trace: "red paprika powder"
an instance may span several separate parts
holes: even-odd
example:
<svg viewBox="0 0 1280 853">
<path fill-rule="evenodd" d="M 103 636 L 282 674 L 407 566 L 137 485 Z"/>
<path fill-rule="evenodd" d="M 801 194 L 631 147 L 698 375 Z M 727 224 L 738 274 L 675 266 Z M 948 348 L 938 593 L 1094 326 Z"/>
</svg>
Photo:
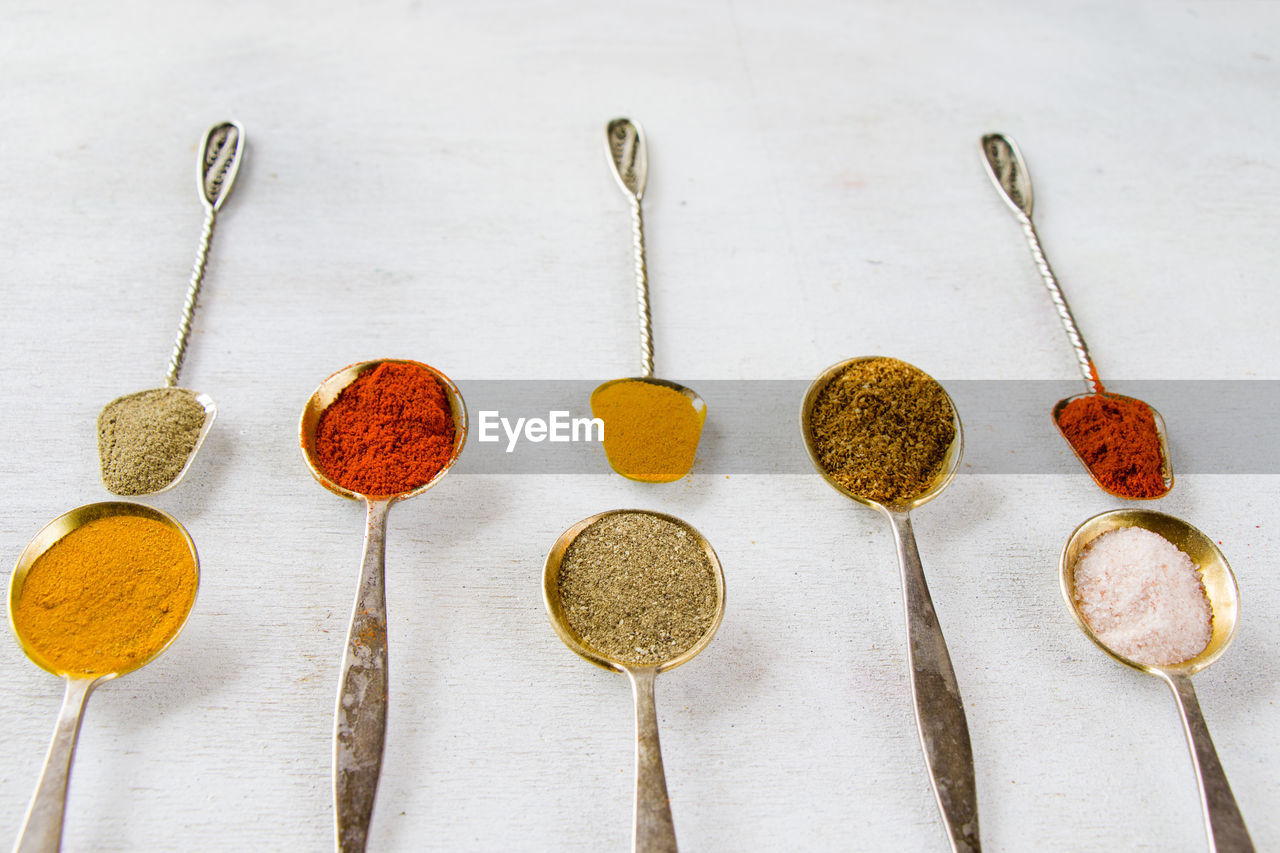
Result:
<svg viewBox="0 0 1280 853">
<path fill-rule="evenodd" d="M 1103 487 L 1121 496 L 1131 498 L 1155 498 L 1167 493 L 1168 487 L 1163 478 L 1164 459 L 1162 446 L 1152 410 L 1143 401 L 1102 392 L 1082 396 L 1072 400 L 1057 414 L 1057 425 L 1090 471 Z"/>
<path fill-rule="evenodd" d="M 382 498 L 410 491 L 429 482 L 453 458 L 455 427 L 449 399 L 436 377 L 417 363 L 386 361 L 360 375 L 320 414 L 315 433 L 315 458 L 326 477 L 344 488 L 366 496 Z"/>
</svg>

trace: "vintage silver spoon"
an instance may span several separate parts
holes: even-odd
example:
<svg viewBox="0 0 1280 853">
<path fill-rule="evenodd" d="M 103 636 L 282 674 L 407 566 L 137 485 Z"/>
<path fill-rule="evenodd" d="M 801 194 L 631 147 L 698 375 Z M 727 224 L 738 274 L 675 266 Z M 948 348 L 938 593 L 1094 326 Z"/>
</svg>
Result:
<svg viewBox="0 0 1280 853">
<path fill-rule="evenodd" d="M 723 618 L 725 602 L 725 588 L 722 568 L 715 553 L 705 538 L 689 524 L 673 516 L 653 511 L 624 509 L 605 512 L 588 517 L 569 528 L 555 542 L 544 564 L 543 597 L 553 627 L 560 639 L 573 651 L 588 661 L 605 669 L 626 674 L 631 684 L 635 702 L 636 734 L 636 779 L 633 830 L 633 853 L 677 853 L 677 844 L 661 754 L 654 688 L 657 675 L 689 661 L 705 648 L 716 632 Z M 598 520 L 613 515 L 643 512 L 680 526 L 705 553 L 715 573 L 717 602 L 715 614 L 709 627 L 693 646 L 673 658 L 652 665 L 639 665 L 618 660 L 588 645 L 572 628 L 564 611 L 559 588 L 560 568 L 566 552 L 576 538 Z"/>
<path fill-rule="evenodd" d="M 122 396 L 105 405 L 98 418 L 100 463 L 103 481 L 108 491 L 122 496 L 162 493 L 176 485 L 189 469 L 216 416 L 216 404 L 207 394 L 177 387 L 206 266 L 217 214 L 232 190 L 242 159 L 246 137 L 241 123 L 231 121 L 215 125 L 205 133 L 197 166 L 197 183 L 205 217 L 186 296 L 163 387 Z M 180 430 L 159 430 L 157 420 L 184 425 Z M 198 423 L 198 431 L 185 428 Z"/>
<path fill-rule="evenodd" d="M 168 514 L 140 504 L 121 502 L 102 502 L 82 506 L 67 512 L 47 524 L 24 549 L 12 574 L 8 598 L 9 620 L 23 652 L 38 666 L 64 679 L 66 683 L 63 701 L 41 775 L 14 848 L 14 853 L 56 853 L 60 848 L 69 779 L 82 716 L 90 694 L 99 685 L 140 668 L 158 657 L 180 633 L 187 617 L 150 656 L 136 661 L 130 667 L 113 672 L 89 675 L 60 670 L 43 659 L 39 652 L 19 630 L 14 615 L 28 574 L 39 558 L 63 537 L 92 522 L 113 516 L 136 516 L 157 521 L 178 533 L 189 548 L 198 586 L 199 566 L 196 550 L 185 528 Z"/>
<path fill-rule="evenodd" d="M 962 427 L 957 409 L 948 396 L 954 416 L 954 437 L 946 455 L 941 473 L 925 493 L 901 503 L 885 504 L 854 493 L 830 475 L 822 465 L 814 441 L 811 417 L 821 391 L 853 363 L 879 358 L 874 356 L 850 359 L 831 366 L 812 382 L 803 401 L 800 416 L 801 431 L 812 463 L 828 484 L 849 498 L 882 514 L 891 523 L 902 577 L 909 662 L 916 723 L 935 798 L 940 809 L 952 849 L 958 853 L 975 853 L 980 850 L 977 797 L 971 743 L 963 704 L 947 645 L 931 600 L 910 519 L 910 511 L 935 498 L 953 480 L 963 453 Z"/>
<path fill-rule="evenodd" d="M 640 333 L 641 376 L 611 380 L 598 386 L 591 395 L 592 413 L 598 413 L 599 402 L 618 386 L 628 383 L 643 383 L 675 390 L 688 399 L 696 416 L 699 435 L 706 416 L 706 403 L 692 389 L 674 382 L 654 378 L 654 354 L 646 258 L 642 200 L 647 180 L 647 145 L 641 125 L 626 118 L 616 118 L 607 123 L 605 130 L 605 145 L 613 175 L 630 205 L 637 307 Z M 636 472 L 618 464 L 616 454 L 611 454 L 618 440 L 606 421 L 604 444 L 607 459 L 615 471 L 625 477 L 646 482 L 672 482 L 685 476 L 692 467 L 696 453 L 696 440 L 686 459 L 675 460 L 670 470 L 651 472 Z M 642 436 L 639 441 L 662 441 L 662 436 Z M 644 421 L 643 413 L 635 412 L 636 421 Z"/>
<path fill-rule="evenodd" d="M 320 384 L 305 404 L 300 423 L 300 444 L 307 466 L 319 484 L 339 496 L 366 502 L 367 518 L 360 576 L 347 638 L 335 714 L 333 773 L 337 850 L 341 853 L 358 853 L 365 850 L 379 780 L 385 742 L 389 680 L 385 580 L 386 520 L 392 504 L 422 494 L 440 481 L 457 460 L 467 437 L 468 423 L 466 405 L 454 383 L 440 371 L 419 362 L 409 362 L 433 374 L 448 399 L 456 433 L 451 458 L 429 481 L 411 490 L 387 496 L 371 497 L 348 490 L 327 477 L 315 458 L 315 437 L 321 414 L 360 375 L 394 359 L 383 359 L 353 364 L 332 374 Z"/>
<path fill-rule="evenodd" d="M 1060 419 L 1063 410 L 1073 401 L 1092 395 L 1101 395 L 1109 398 L 1133 401 L 1145 407 L 1152 415 L 1160 445 L 1162 492 L 1149 497 L 1162 497 L 1172 488 L 1174 481 L 1164 418 L 1146 402 L 1107 391 L 1100 380 L 1094 363 L 1059 284 L 1047 260 L 1032 220 L 1033 198 L 1031 181 L 1025 161 L 1015 142 L 1004 134 L 992 133 L 982 137 L 981 143 L 986 170 L 995 188 L 1020 224 L 1037 269 L 1049 293 L 1077 359 L 1081 373 L 1089 389 L 1085 394 L 1071 396 L 1059 401 L 1052 410 L 1052 418 L 1077 457 L 1099 486 L 1109 493 L 1127 499 L 1133 499 L 1134 495 L 1118 493 L 1102 481 L 1062 429 Z"/>
<path fill-rule="evenodd" d="M 1239 595 L 1235 578 L 1224 556 L 1211 539 L 1185 521 L 1163 513 L 1137 509 L 1117 509 L 1094 516 L 1080 525 L 1072 534 L 1059 557 L 1060 589 L 1071 615 L 1087 637 L 1115 661 L 1162 679 L 1175 695 L 1197 778 L 1209 848 L 1220 853 L 1244 853 L 1255 849 L 1219 759 L 1189 677 L 1210 665 L 1225 651 L 1233 638 L 1239 617 Z M 1133 525 L 1157 533 L 1185 553 L 1199 567 L 1212 614 L 1212 633 L 1209 643 L 1199 655 L 1175 665 L 1151 666 L 1125 657 L 1110 649 L 1094 632 L 1079 609 L 1075 594 L 1075 567 L 1086 546 L 1103 533 Z"/>
</svg>

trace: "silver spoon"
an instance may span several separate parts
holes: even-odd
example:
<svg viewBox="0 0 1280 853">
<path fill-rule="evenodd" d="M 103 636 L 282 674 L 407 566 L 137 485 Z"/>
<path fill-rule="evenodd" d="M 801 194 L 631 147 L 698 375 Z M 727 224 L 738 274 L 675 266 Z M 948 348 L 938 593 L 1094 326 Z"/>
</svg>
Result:
<svg viewBox="0 0 1280 853">
<path fill-rule="evenodd" d="M 455 463 L 465 442 L 468 426 L 467 410 L 459 390 L 446 375 L 425 364 L 403 360 L 384 359 L 353 364 L 334 373 L 318 386 L 305 405 L 300 422 L 300 442 L 306 464 L 317 481 L 328 490 L 343 497 L 366 502 L 367 518 L 360 576 L 346 644 L 335 714 L 333 766 L 337 849 L 345 853 L 365 850 L 384 750 L 388 693 L 388 659 L 385 587 L 385 549 L 387 517 L 392 504 L 422 494 L 440 481 Z M 451 459 L 429 481 L 410 491 L 375 499 L 349 490 L 328 479 L 315 458 L 315 435 L 321 414 L 360 375 L 386 362 L 412 363 L 434 375 L 447 396 L 456 431 Z"/>
<path fill-rule="evenodd" d="M 205 133 L 196 170 L 197 183 L 205 217 L 183 308 L 163 387 L 122 396 L 107 404 L 99 416 L 99 449 L 103 480 L 108 490 L 116 494 L 135 495 L 164 492 L 176 485 L 190 468 L 216 417 L 216 403 L 206 394 L 176 386 L 183 364 L 217 215 L 232 189 L 241 164 L 245 142 L 244 128 L 239 122 L 229 121 L 214 126 Z M 159 453 L 167 458 L 169 448 L 157 448 L 153 425 L 146 422 L 147 411 L 141 407 L 148 401 L 160 401 L 170 412 L 184 408 L 203 410 L 203 420 L 194 441 L 187 450 L 179 468 L 176 463 L 163 473 L 168 481 L 158 487 L 136 486 L 140 472 L 129 464 L 129 460 Z M 125 444 L 133 451 L 123 454 Z"/>
<path fill-rule="evenodd" d="M 642 127 L 628 118 L 616 118 L 607 123 L 605 130 L 605 145 L 613 175 L 629 204 L 631 210 L 636 297 L 640 334 L 641 376 L 608 381 L 597 387 L 591 395 L 593 411 L 600 396 L 621 383 L 641 382 L 674 390 L 688 398 L 697 416 L 699 432 L 706 417 L 706 403 L 692 389 L 674 382 L 654 378 L 654 354 L 646 258 L 642 200 L 647 180 L 647 145 Z M 611 465 L 621 476 L 651 482 L 671 482 L 685 476 L 693 465 L 694 454 L 690 455 L 682 470 L 666 472 L 655 476 L 636 477 L 634 473 L 618 467 L 608 453 L 610 449 L 609 432 L 606 424 L 605 450 Z"/>
<path fill-rule="evenodd" d="M 199 566 L 195 547 L 183 526 L 167 513 L 142 505 L 123 502 L 102 502 L 79 507 L 56 518 L 44 527 L 23 550 L 11 578 L 8 602 L 10 624 L 24 653 L 38 666 L 64 679 L 66 686 L 54 733 L 39 780 L 13 853 L 55 853 L 60 847 L 69 778 L 82 715 L 91 691 L 101 684 L 144 666 L 162 653 L 176 638 L 185 624 L 185 619 L 150 657 L 139 659 L 130 666 L 110 673 L 87 675 L 60 670 L 48 663 L 18 629 L 15 613 L 27 575 L 38 559 L 63 537 L 91 522 L 107 517 L 133 515 L 158 521 L 181 535 L 190 550 L 198 586 Z"/>
<path fill-rule="evenodd" d="M 1236 853 L 1255 849 L 1217 754 L 1189 677 L 1207 667 L 1225 651 L 1234 635 L 1239 615 L 1238 587 L 1225 557 L 1211 539 L 1193 526 L 1173 516 L 1149 510 L 1117 509 L 1089 518 L 1073 532 L 1063 550 L 1059 565 L 1061 592 L 1072 616 L 1085 635 L 1115 661 L 1160 678 L 1169 686 L 1176 699 L 1198 781 L 1209 850 Z M 1112 530 L 1133 526 L 1142 528 L 1162 536 L 1186 554 L 1201 571 L 1203 585 L 1212 609 L 1212 633 L 1209 643 L 1200 654 L 1179 664 L 1163 666 L 1146 665 L 1123 656 L 1110 649 L 1093 631 L 1078 608 L 1075 595 L 1074 569 L 1085 547 L 1097 537 Z"/>
<path fill-rule="evenodd" d="M 1094 394 L 1138 402 L 1152 413 L 1160 444 L 1162 492 L 1151 497 L 1162 497 L 1172 488 L 1174 481 L 1165 423 L 1159 412 L 1145 402 L 1107 391 L 1100 380 L 1087 346 L 1076 324 L 1070 308 L 1045 255 L 1032 219 L 1033 197 L 1029 172 L 1020 150 L 1012 139 L 1002 134 L 994 133 L 983 136 L 981 142 L 986 170 L 994 186 L 1021 226 L 1033 259 L 1053 302 L 1068 338 L 1075 352 L 1079 368 L 1090 391 L 1060 400 L 1052 410 L 1053 420 L 1061 432 L 1060 414 L 1071 402 Z M 1099 486 L 1109 493 L 1127 499 L 1133 499 L 1132 495 L 1118 493 L 1103 483 L 1063 432 L 1074 453 Z"/>
<path fill-rule="evenodd" d="M 945 640 L 927 586 L 910 519 L 910 511 L 936 497 L 954 478 L 963 452 L 962 428 L 957 408 L 948 396 L 954 416 L 955 436 L 943 462 L 943 469 L 928 491 L 911 500 L 893 504 L 881 503 L 854 493 L 830 475 L 821 464 L 811 428 L 811 416 L 820 392 L 853 363 L 879 358 L 875 356 L 850 359 L 829 367 L 810 384 L 800 412 L 801 431 L 812 463 L 828 484 L 854 501 L 880 512 L 892 525 L 902 578 L 909 663 L 916 722 L 935 797 L 954 851 L 979 851 L 980 845 L 976 788 L 971 744 L 962 699 Z"/>
<path fill-rule="evenodd" d="M 723 572 L 714 550 L 699 532 L 681 519 L 659 512 L 623 509 L 604 512 L 588 517 L 569 528 L 555 542 L 545 562 L 543 578 L 543 597 L 553 627 L 560 639 L 573 651 L 588 661 L 605 669 L 625 674 L 631 683 L 635 704 L 636 730 L 636 780 L 633 831 L 633 853 L 676 853 L 677 846 L 660 747 L 654 687 L 657 674 L 689 661 L 705 648 L 716 632 L 723 618 L 725 599 Z M 665 520 L 683 528 L 706 555 L 715 572 L 717 600 L 716 612 L 708 629 L 694 645 L 679 655 L 654 665 L 639 665 L 620 661 L 586 644 L 573 629 L 564 612 L 559 590 L 560 568 L 567 549 L 586 528 L 605 517 L 640 512 Z"/>
</svg>

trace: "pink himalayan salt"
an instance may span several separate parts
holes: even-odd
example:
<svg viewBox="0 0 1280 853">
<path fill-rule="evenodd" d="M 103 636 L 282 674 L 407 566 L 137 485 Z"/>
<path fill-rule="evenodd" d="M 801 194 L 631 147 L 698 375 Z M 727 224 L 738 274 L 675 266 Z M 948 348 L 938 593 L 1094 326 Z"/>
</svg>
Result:
<svg viewBox="0 0 1280 853">
<path fill-rule="evenodd" d="M 1087 624 L 1106 646 L 1121 656 L 1151 666 L 1175 665 L 1196 656 L 1206 648 L 1212 635 L 1212 613 L 1197 565 L 1173 544 L 1154 532 L 1136 526 L 1112 530 L 1098 537 L 1085 547 L 1074 568 L 1075 600 Z"/>
</svg>

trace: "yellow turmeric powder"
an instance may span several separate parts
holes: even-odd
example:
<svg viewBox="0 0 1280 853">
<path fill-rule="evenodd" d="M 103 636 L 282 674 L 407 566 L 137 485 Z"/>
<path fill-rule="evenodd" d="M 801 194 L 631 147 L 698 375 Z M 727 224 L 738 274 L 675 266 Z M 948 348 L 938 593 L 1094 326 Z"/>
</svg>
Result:
<svg viewBox="0 0 1280 853">
<path fill-rule="evenodd" d="M 95 519 L 63 536 L 33 562 L 12 605 L 14 627 L 37 663 L 59 674 L 94 676 L 127 671 L 149 660 L 170 642 L 182 626 L 194 602 L 199 574 L 193 551 L 183 534 L 156 519 L 134 515 L 116 515 Z"/>
<path fill-rule="evenodd" d="M 705 415 L 705 407 L 697 407 L 689 397 L 671 387 L 640 379 L 628 379 L 607 383 L 596 389 L 591 398 L 592 414 L 604 422 L 604 448 L 608 461 L 616 472 L 627 478 L 648 482 L 671 482 L 685 476 L 693 465 Z"/>
</svg>

